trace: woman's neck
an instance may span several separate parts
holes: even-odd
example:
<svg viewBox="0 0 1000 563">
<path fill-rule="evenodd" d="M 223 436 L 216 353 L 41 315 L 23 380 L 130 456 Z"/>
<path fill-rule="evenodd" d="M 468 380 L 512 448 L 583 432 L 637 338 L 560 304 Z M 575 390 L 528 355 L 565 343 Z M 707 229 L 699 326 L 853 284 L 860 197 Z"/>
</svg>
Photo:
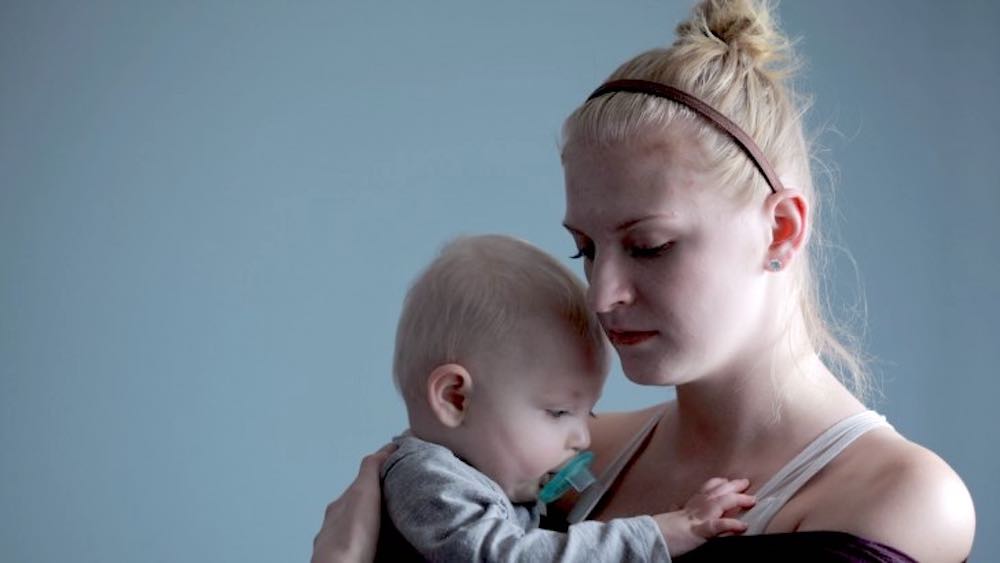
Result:
<svg viewBox="0 0 1000 563">
<path fill-rule="evenodd" d="M 738 460 L 750 455 L 781 456 L 784 449 L 797 451 L 820 432 L 838 420 L 863 409 L 863 405 L 843 386 L 808 346 L 773 346 L 769 358 L 737 363 L 732 367 L 679 386 L 677 392 L 676 417 L 673 421 L 675 442 L 679 455 L 690 456 L 708 455 L 724 465 L 727 460 Z"/>
</svg>

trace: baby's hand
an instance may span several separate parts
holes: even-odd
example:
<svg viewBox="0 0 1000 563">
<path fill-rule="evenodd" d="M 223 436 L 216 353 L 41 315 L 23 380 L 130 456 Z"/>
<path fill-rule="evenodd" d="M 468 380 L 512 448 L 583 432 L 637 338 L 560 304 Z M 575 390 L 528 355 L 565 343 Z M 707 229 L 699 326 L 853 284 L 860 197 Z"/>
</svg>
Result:
<svg viewBox="0 0 1000 563">
<path fill-rule="evenodd" d="M 702 486 L 700 491 L 689 499 L 681 510 L 653 516 L 660 528 L 668 547 L 670 555 L 676 557 L 697 547 L 710 538 L 723 534 L 740 534 L 746 530 L 746 524 L 739 520 L 726 516 L 738 509 L 746 509 L 752 507 L 756 501 L 755 497 L 742 493 L 749 487 L 749 480 L 745 479 L 730 480 L 723 478 L 712 478 Z"/>
</svg>

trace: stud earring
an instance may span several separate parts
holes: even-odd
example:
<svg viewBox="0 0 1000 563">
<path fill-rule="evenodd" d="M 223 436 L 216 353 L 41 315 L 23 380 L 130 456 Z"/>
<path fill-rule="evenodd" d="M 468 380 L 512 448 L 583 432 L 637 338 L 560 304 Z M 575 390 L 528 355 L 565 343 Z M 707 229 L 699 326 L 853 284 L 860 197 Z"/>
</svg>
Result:
<svg viewBox="0 0 1000 563">
<path fill-rule="evenodd" d="M 782 262 L 777 259 L 773 259 L 768 262 L 768 269 L 774 272 L 780 271 L 782 267 Z"/>
</svg>

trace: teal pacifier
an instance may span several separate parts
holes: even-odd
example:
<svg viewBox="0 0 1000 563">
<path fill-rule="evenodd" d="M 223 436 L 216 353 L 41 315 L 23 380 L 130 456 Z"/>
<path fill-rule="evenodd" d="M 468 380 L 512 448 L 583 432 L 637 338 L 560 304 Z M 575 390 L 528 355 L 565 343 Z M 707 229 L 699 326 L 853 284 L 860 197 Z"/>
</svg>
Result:
<svg viewBox="0 0 1000 563">
<path fill-rule="evenodd" d="M 593 452 L 585 451 L 576 455 L 561 469 L 556 474 L 550 481 L 543 486 L 538 495 L 540 501 L 547 504 L 559 498 L 571 488 L 579 492 L 584 490 L 596 481 L 589 468 L 594 456 Z"/>
</svg>

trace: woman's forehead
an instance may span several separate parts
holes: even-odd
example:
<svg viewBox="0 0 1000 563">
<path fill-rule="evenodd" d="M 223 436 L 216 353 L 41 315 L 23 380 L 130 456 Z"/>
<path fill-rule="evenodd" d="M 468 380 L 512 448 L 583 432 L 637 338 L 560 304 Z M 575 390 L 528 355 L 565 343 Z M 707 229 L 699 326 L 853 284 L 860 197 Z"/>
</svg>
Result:
<svg viewBox="0 0 1000 563">
<path fill-rule="evenodd" d="M 566 162 L 566 226 L 573 229 L 585 230 L 585 224 L 596 223 L 603 228 L 621 230 L 649 216 L 657 216 L 667 220 L 676 220 L 691 214 L 699 204 L 698 194 L 713 180 L 703 167 L 689 165 L 685 155 L 672 156 L 668 153 L 655 151 L 604 150 L 590 156 L 578 153 Z"/>
</svg>

